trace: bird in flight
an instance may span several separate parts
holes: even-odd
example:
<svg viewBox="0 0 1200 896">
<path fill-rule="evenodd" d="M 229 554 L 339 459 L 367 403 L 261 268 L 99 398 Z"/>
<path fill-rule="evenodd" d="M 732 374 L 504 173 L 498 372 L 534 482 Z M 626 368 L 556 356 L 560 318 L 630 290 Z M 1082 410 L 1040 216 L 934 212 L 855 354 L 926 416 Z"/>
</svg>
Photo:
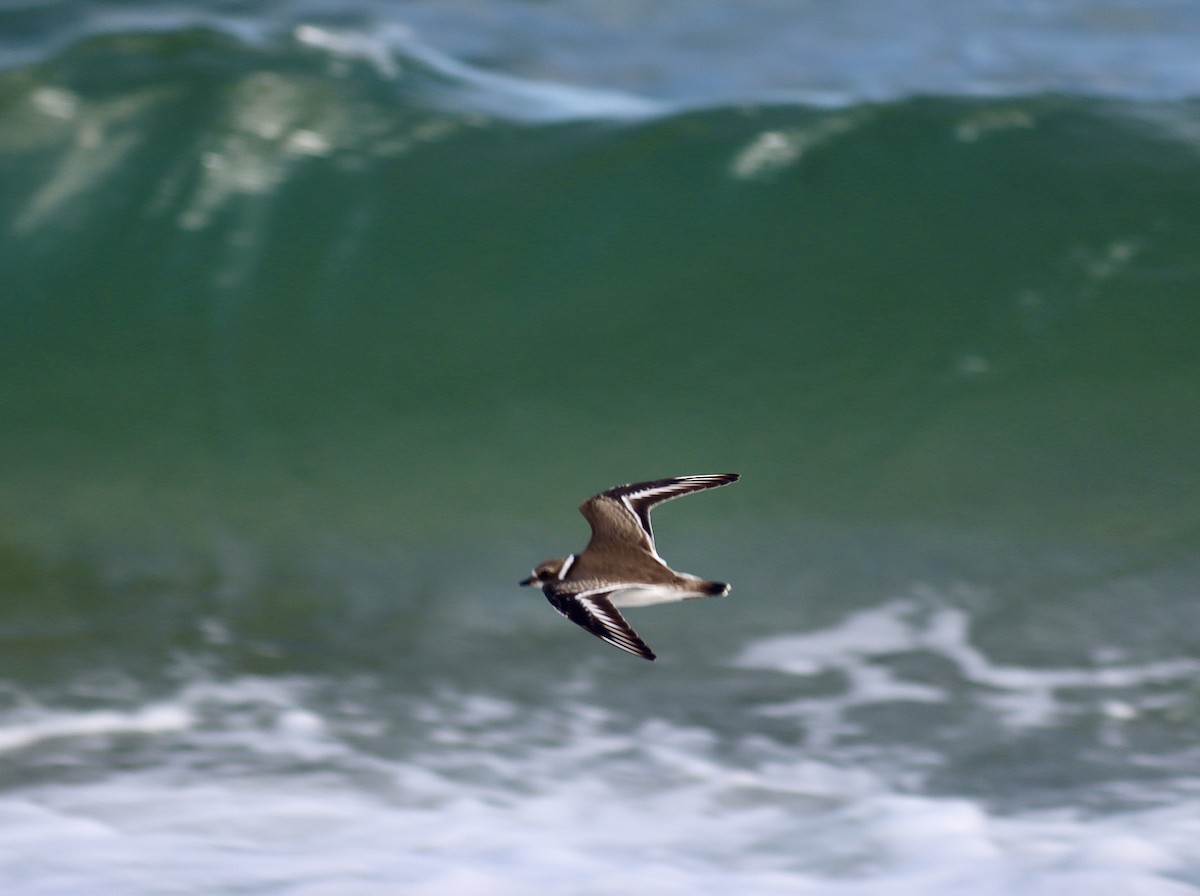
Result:
<svg viewBox="0 0 1200 896">
<path fill-rule="evenodd" d="M 544 562 L 533 569 L 531 576 L 519 583 L 524 586 L 539 585 L 552 606 L 562 615 L 608 643 L 650 661 L 656 656 L 626 621 L 618 609 L 728 594 L 731 586 L 671 570 L 656 551 L 650 517 L 652 508 L 663 502 L 697 491 L 726 485 L 739 480 L 739 473 L 726 473 L 678 477 L 616 486 L 586 500 L 579 509 L 591 527 L 591 538 L 583 552 Z"/>
</svg>

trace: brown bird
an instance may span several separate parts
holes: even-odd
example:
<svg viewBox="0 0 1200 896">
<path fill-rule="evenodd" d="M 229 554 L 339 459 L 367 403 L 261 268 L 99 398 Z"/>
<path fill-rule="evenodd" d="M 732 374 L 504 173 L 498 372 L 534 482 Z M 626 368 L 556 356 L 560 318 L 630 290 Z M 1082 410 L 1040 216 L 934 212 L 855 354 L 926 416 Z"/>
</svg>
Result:
<svg viewBox="0 0 1200 896">
<path fill-rule="evenodd" d="M 617 486 L 590 498 L 579 507 L 593 532 L 584 552 L 540 563 L 520 585 L 540 585 L 551 605 L 565 617 L 612 645 L 652 661 L 656 656 L 631 627 L 617 609 L 729 594 L 730 585 L 676 572 L 667 566 L 655 549 L 650 512 L 655 505 L 693 492 L 726 485 L 739 480 L 739 474 L 729 473 L 678 477 Z"/>
</svg>

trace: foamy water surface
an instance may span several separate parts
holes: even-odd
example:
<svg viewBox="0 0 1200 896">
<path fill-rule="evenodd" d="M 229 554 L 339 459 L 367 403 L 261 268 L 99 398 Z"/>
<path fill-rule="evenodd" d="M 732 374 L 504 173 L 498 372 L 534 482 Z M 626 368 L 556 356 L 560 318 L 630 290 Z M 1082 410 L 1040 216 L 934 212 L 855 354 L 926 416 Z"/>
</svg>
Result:
<svg viewBox="0 0 1200 896">
<path fill-rule="evenodd" d="M 194 680 L 157 699 L 114 707 L 67 710 L 16 698 L 4 713 L 0 744 L 6 788 L 0 802 L 0 879 L 4 892 L 32 896 L 182 892 L 292 894 L 475 893 L 783 893 L 1180 894 L 1200 892 L 1200 780 L 1187 757 L 1127 751 L 1128 775 L 1107 780 L 1108 808 L 1064 805 L 1014 811 L 998 808 L 1006 800 L 938 792 L 938 770 L 956 758 L 935 736 L 905 745 L 885 739 L 892 724 L 855 714 L 868 707 L 902 714 L 929 704 L 954 705 L 959 716 L 982 714 L 1004 732 L 1044 726 L 1072 738 L 1073 718 L 1097 711 L 1111 740 L 1143 714 L 1193 705 L 1197 662 L 1185 659 L 1081 669 L 1032 669 L 996 664 L 970 642 L 968 621 L 953 607 L 900 599 L 847 616 L 827 629 L 757 639 L 706 676 L 735 675 L 738 668 L 766 671 L 777 680 L 725 725 L 683 723 L 607 705 L 600 679 L 572 672 L 535 704 L 501 693 L 437 687 L 426 698 L 389 698 L 386 683 L 366 677 L 342 682 L 301 677 Z M 941 665 L 938 674 L 904 672 L 906 656 Z M 1175 767 L 1149 784 L 1139 782 L 1142 763 Z"/>
</svg>

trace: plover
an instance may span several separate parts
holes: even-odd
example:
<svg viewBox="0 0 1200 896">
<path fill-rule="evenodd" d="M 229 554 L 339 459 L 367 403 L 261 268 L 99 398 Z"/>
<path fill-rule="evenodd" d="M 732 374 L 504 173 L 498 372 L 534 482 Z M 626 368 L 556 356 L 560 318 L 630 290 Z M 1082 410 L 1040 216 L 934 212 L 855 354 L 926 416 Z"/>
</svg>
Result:
<svg viewBox="0 0 1200 896">
<path fill-rule="evenodd" d="M 676 572 L 668 567 L 656 551 L 650 518 L 651 508 L 665 501 L 698 491 L 737 482 L 740 474 L 728 473 L 678 477 L 617 486 L 590 498 L 579 507 L 591 528 L 591 538 L 583 552 L 540 563 L 520 585 L 540 585 L 551 605 L 565 617 L 610 644 L 651 661 L 656 655 L 630 626 L 617 609 L 729 594 L 730 585 Z"/>
</svg>

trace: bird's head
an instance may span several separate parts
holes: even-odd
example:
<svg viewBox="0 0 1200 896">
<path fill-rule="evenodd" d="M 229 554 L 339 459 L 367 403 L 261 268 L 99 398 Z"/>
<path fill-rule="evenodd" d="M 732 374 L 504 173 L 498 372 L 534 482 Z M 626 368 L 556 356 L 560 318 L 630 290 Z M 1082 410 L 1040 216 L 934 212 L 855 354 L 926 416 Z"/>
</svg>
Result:
<svg viewBox="0 0 1200 896">
<path fill-rule="evenodd" d="M 518 584 L 522 586 L 539 585 L 552 580 L 560 578 L 564 567 L 568 560 L 573 560 L 574 556 L 545 561 L 534 568 L 530 577 L 523 580 Z"/>
</svg>

